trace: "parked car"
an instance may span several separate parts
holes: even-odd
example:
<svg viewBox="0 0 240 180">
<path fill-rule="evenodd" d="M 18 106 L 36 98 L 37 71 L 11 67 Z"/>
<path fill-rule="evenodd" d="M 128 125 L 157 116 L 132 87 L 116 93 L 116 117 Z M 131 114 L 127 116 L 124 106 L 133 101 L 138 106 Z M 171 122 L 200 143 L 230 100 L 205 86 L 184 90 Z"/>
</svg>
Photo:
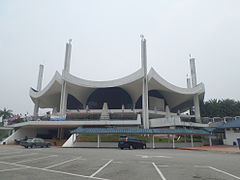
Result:
<svg viewBox="0 0 240 180">
<path fill-rule="evenodd" d="M 26 141 L 28 139 L 27 136 L 23 138 L 17 138 L 13 141 L 15 141 L 15 144 L 20 144 L 22 141 Z"/>
<path fill-rule="evenodd" d="M 140 138 L 129 136 L 120 136 L 120 138 L 118 144 L 118 148 L 122 149 L 126 148 L 133 149 L 139 149 L 137 148 L 145 149 L 146 147 L 146 142 L 142 140 L 138 139 Z"/>
<path fill-rule="evenodd" d="M 51 143 L 44 140 L 45 139 L 37 138 L 33 138 L 31 139 L 31 138 L 26 141 L 19 142 L 21 143 L 19 144 L 25 147 L 25 148 L 29 148 L 29 147 L 33 148 L 38 147 L 50 147 Z"/>
</svg>

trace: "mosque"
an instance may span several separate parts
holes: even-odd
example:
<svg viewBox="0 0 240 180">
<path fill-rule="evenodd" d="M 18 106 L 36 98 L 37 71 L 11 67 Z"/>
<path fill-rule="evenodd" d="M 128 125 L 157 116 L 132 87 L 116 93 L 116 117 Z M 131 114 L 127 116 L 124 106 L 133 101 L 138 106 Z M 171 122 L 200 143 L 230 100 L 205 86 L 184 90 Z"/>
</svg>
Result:
<svg viewBox="0 0 240 180">
<path fill-rule="evenodd" d="M 30 88 L 29 94 L 34 104 L 34 116 L 38 117 L 39 108 L 51 108 L 52 110 L 47 120 L 37 119 L 12 125 L 18 133 L 15 132 L 15 139 L 17 136 L 42 137 L 48 139 L 55 138 L 66 139 L 70 136 L 69 132 L 77 128 L 133 128 L 138 129 L 171 128 L 169 129 L 184 128 L 199 129 L 209 126 L 206 124 L 202 124 L 201 119 L 199 103 L 204 100 L 205 89 L 203 83 L 197 84 L 195 62 L 195 58 L 190 58 L 191 79 L 187 78 L 187 88 L 175 86 L 164 79 L 152 68 L 147 73 L 147 58 L 146 39 L 141 35 L 141 68 L 129 75 L 118 79 L 107 81 L 91 81 L 74 76 L 70 72 L 71 51 L 72 47 L 71 40 L 66 44 L 65 61 L 62 73 L 56 72 L 48 84 L 42 89 L 42 83 L 44 66 L 40 64 L 37 88 Z"/>
</svg>

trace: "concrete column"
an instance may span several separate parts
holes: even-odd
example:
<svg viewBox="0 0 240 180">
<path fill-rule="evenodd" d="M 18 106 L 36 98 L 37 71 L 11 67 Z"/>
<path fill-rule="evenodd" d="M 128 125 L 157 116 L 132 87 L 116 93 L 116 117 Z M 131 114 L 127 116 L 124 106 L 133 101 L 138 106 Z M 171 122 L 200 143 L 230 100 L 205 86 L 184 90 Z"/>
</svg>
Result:
<svg viewBox="0 0 240 180">
<path fill-rule="evenodd" d="M 190 137 L 191 135 L 191 146 L 194 147 L 193 139 L 193 135 L 191 133 Z"/>
<path fill-rule="evenodd" d="M 144 129 L 149 129 L 149 122 L 148 105 L 148 86 L 147 69 L 147 62 L 146 45 L 146 40 L 142 34 L 141 36 L 141 55 L 142 67 L 144 72 L 143 83 L 142 100 L 142 111 L 143 121 Z"/>
<path fill-rule="evenodd" d="M 201 123 L 200 112 L 199 97 L 198 95 L 195 95 L 193 101 L 194 99 L 194 106 L 195 116 L 196 122 Z"/>
<path fill-rule="evenodd" d="M 97 138 L 97 148 L 100 148 L 100 135 L 98 133 Z"/>
<path fill-rule="evenodd" d="M 66 89 L 67 86 L 65 80 L 62 85 L 61 93 L 60 108 L 60 113 L 61 115 L 65 115 L 66 114 L 67 104 L 67 87 Z"/>
<path fill-rule="evenodd" d="M 209 145 L 212 146 L 212 139 L 210 135 L 209 138 Z"/>
<path fill-rule="evenodd" d="M 191 88 L 191 83 L 190 78 L 187 78 L 187 88 Z"/>
<path fill-rule="evenodd" d="M 69 40 L 69 41 L 66 45 L 65 59 L 64 68 L 65 71 L 70 72 L 70 67 L 71 53 L 72 46 L 71 43 L 72 40 Z"/>
<path fill-rule="evenodd" d="M 195 87 L 197 84 L 196 70 L 195 63 L 195 58 L 190 58 L 190 65 L 191 75 L 192 83 L 192 87 Z"/>
<path fill-rule="evenodd" d="M 68 93 L 67 92 L 67 86 L 66 81 L 63 81 L 61 92 L 60 109 L 60 113 L 61 115 L 65 115 L 66 114 L 67 98 Z M 64 70 L 62 71 L 70 72 L 70 67 L 71 51 L 72 46 L 71 44 L 71 40 L 68 40 L 70 41 L 66 44 L 65 61 L 64 66 Z"/>
<path fill-rule="evenodd" d="M 170 135 L 168 133 L 168 143 L 170 143 Z"/>
<path fill-rule="evenodd" d="M 175 136 L 173 133 L 172 137 L 173 143 L 173 149 L 175 149 L 175 138 L 174 140 Z"/>
<path fill-rule="evenodd" d="M 187 143 L 187 138 L 185 134 L 184 137 L 184 142 Z"/>
<path fill-rule="evenodd" d="M 40 64 L 39 69 L 38 81 L 37 86 L 37 91 L 40 91 L 41 90 L 43 77 L 44 66 Z M 34 116 L 37 116 L 39 111 L 39 101 L 38 99 L 35 103 L 34 110 Z"/>
<path fill-rule="evenodd" d="M 152 135 L 152 148 L 155 149 L 155 142 L 154 135 Z"/>
<path fill-rule="evenodd" d="M 165 112 L 166 110 L 166 116 L 164 117 L 169 118 L 171 117 L 170 110 L 168 105 L 166 105 L 165 110 L 166 108 Z"/>
</svg>

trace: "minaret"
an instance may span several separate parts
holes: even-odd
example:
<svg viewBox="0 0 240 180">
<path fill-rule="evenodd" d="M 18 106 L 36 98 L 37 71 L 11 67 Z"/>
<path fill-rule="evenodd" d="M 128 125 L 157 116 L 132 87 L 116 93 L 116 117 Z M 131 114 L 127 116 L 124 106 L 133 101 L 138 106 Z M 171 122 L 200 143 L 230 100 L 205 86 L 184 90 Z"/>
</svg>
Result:
<svg viewBox="0 0 240 180">
<path fill-rule="evenodd" d="M 43 77 L 44 66 L 40 64 L 39 67 L 38 81 L 37 86 L 37 91 L 39 92 L 41 90 Z M 38 99 L 35 103 L 34 110 L 34 116 L 37 116 L 39 111 L 39 101 Z"/>
<path fill-rule="evenodd" d="M 188 73 L 187 76 L 187 88 L 191 88 L 191 82 L 189 76 L 188 78 Z"/>
<path fill-rule="evenodd" d="M 192 83 L 192 87 L 195 87 L 197 84 L 196 70 L 195 63 L 195 58 L 190 58 L 190 63 L 191 75 Z"/>
<path fill-rule="evenodd" d="M 66 114 L 67 102 L 67 97 L 68 95 L 66 85 L 67 87 L 66 81 L 63 81 L 61 92 L 60 109 L 60 113 L 61 115 L 65 115 Z M 65 59 L 64 66 L 64 70 L 62 71 L 65 71 L 69 73 L 70 72 L 70 68 L 71 52 L 71 47 L 72 49 L 71 40 L 72 42 L 71 38 L 68 43 L 66 45 Z"/>
<path fill-rule="evenodd" d="M 192 86 L 193 88 L 197 86 L 196 68 L 195 65 L 195 58 L 191 58 L 190 56 L 190 66 L 191 72 Z M 193 103 L 194 101 L 194 106 L 195 116 L 196 122 L 200 123 L 201 122 L 200 115 L 199 97 L 198 93 L 197 95 L 196 93 L 194 96 Z"/>
<path fill-rule="evenodd" d="M 141 56 L 142 66 L 144 73 L 143 81 L 142 98 L 142 113 L 144 129 L 149 129 L 149 122 L 148 105 L 148 86 L 147 69 L 147 59 L 146 44 L 146 40 L 142 34 L 141 37 Z"/>
</svg>

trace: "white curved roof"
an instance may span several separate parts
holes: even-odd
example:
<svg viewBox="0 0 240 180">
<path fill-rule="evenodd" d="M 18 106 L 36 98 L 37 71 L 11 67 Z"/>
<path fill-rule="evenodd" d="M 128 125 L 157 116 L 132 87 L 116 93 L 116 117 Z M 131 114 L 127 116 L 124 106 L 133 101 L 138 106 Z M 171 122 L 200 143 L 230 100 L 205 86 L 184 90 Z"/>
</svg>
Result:
<svg viewBox="0 0 240 180">
<path fill-rule="evenodd" d="M 63 71 L 63 73 L 62 78 L 69 83 L 79 86 L 91 88 L 104 88 L 113 87 L 117 87 L 132 83 L 139 79 L 140 79 L 144 76 L 143 71 L 143 69 L 142 68 L 137 71 L 129 75 L 122 78 L 117 79 L 113 80 L 105 81 L 97 81 L 87 80 L 74 76 L 69 73 L 65 71 Z"/>
<path fill-rule="evenodd" d="M 142 78 L 145 76 L 142 68 L 135 72 L 125 77 L 113 80 L 107 81 L 93 81 L 79 78 L 63 70 L 62 77 L 57 71 L 49 84 L 45 88 L 38 92 L 30 88 L 30 96 L 34 102 L 39 100 L 39 106 L 42 108 L 47 108 L 58 107 L 60 103 L 61 87 L 64 80 L 67 84 L 67 92 L 77 98 L 81 103 L 85 104 L 90 94 L 96 89 L 100 88 L 119 87 L 123 89 L 128 92 L 132 99 L 134 104 L 142 94 Z M 149 90 L 158 90 L 163 95 L 171 109 L 178 108 L 182 109 L 186 106 L 191 106 L 192 102 L 193 96 L 197 94 L 200 96 L 200 99 L 203 99 L 205 90 L 203 83 L 198 84 L 195 88 L 184 88 L 178 87 L 164 80 L 152 67 L 148 74 L 148 86 Z"/>
<path fill-rule="evenodd" d="M 148 74 L 148 81 L 151 82 L 151 80 L 155 80 L 158 84 L 158 90 L 159 88 L 161 89 L 167 91 L 169 91 L 181 94 L 191 95 L 196 94 L 200 94 L 205 92 L 204 85 L 203 83 L 198 84 L 196 87 L 190 88 L 184 88 L 178 87 L 170 83 L 164 79 L 152 68 L 151 68 Z"/>
</svg>

